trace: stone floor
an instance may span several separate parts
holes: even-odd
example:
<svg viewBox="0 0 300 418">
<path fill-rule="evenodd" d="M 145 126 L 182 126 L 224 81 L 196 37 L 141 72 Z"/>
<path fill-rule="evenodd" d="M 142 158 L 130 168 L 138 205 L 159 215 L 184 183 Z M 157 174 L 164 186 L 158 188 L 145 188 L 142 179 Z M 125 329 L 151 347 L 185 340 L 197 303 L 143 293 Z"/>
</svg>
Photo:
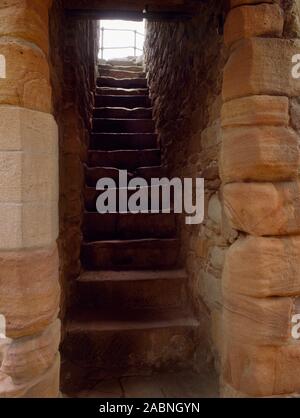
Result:
<svg viewBox="0 0 300 418">
<path fill-rule="evenodd" d="M 104 380 L 95 385 L 91 390 L 81 392 L 69 397 L 86 398 L 215 398 L 219 397 L 218 388 L 218 380 L 216 376 L 211 374 L 204 374 L 200 375 L 192 372 L 182 372 L 174 374 L 161 374 L 152 376 L 138 377 L 127 377 L 118 379 Z"/>
</svg>

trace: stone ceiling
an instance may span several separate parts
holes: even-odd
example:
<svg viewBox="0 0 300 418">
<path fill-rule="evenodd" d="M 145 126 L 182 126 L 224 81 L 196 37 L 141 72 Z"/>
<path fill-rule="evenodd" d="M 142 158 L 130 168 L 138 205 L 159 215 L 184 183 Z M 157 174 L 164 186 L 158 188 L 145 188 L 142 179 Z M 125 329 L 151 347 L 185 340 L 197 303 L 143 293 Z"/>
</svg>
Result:
<svg viewBox="0 0 300 418">
<path fill-rule="evenodd" d="M 148 12 L 170 14 L 170 15 L 178 13 L 194 13 L 200 5 L 206 1 L 204 0 L 65 0 L 65 9 L 71 13 L 88 17 L 101 17 L 102 14 L 120 12 L 126 15 L 138 16 L 147 7 Z"/>
</svg>

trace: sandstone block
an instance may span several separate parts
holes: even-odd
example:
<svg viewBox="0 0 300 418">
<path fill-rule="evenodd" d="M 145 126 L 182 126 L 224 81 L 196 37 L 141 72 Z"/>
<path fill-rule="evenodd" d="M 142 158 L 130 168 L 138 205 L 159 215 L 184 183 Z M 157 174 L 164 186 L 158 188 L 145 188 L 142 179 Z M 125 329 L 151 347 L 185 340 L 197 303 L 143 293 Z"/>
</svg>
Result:
<svg viewBox="0 0 300 418">
<path fill-rule="evenodd" d="M 58 155 L 56 154 L 16 151 L 10 151 L 6 152 L 0 151 L 0 188 L 1 190 L 0 203 L 17 203 L 38 201 L 45 202 L 58 202 Z"/>
<path fill-rule="evenodd" d="M 293 128 L 299 133 L 300 131 L 300 101 L 298 97 L 296 98 L 292 98 L 290 101 L 290 123 Z M 300 13 L 299 16 L 300 18 Z"/>
<path fill-rule="evenodd" d="M 300 233 L 300 202 L 299 198 L 300 188 L 299 182 L 295 181 L 294 182 L 272 183 L 235 183 L 224 185 L 223 196 L 225 212 L 232 227 L 238 230 L 246 232 L 253 235 L 260 236 L 292 235 Z"/>
<path fill-rule="evenodd" d="M 25 383 L 19 384 L 15 384 L 10 377 L 0 372 L 0 398 L 55 398 L 59 397 L 59 385 L 60 363 L 60 357 L 58 353 L 52 366 L 42 375 Z"/>
<path fill-rule="evenodd" d="M 219 148 L 221 143 L 221 122 L 222 121 L 218 120 L 213 123 L 213 124 L 202 131 L 201 136 L 201 147 L 204 153 L 205 153 L 205 157 L 209 160 L 217 160 L 219 152 Z M 195 144 L 196 143 L 200 140 L 198 138 L 196 142 L 194 139 Z"/>
<path fill-rule="evenodd" d="M 210 262 L 213 268 L 217 269 L 218 270 L 222 270 L 224 265 L 226 252 L 227 252 L 227 248 L 220 247 L 218 246 L 214 246 L 212 250 L 210 256 Z"/>
<path fill-rule="evenodd" d="M 250 396 L 237 391 L 233 387 L 228 384 L 223 382 L 220 388 L 220 398 L 226 398 L 230 399 L 241 398 L 245 399 L 246 398 L 250 398 Z"/>
<path fill-rule="evenodd" d="M 250 5 L 248 4 L 255 5 L 263 2 L 260 0 L 230 0 L 230 7 L 232 8 L 243 5 Z M 264 3 L 276 3 L 279 1 L 277 0 L 264 0 Z"/>
<path fill-rule="evenodd" d="M 227 128 L 223 129 L 223 138 L 221 150 L 220 167 L 220 172 L 223 182 L 241 181 L 245 180 L 260 181 L 285 181 L 297 177 L 300 157 L 298 135 L 291 129 L 283 127 L 264 126 L 254 127 Z"/>
<path fill-rule="evenodd" d="M 229 101 L 223 104 L 222 109 L 222 127 L 250 125 L 259 125 L 288 126 L 289 120 L 289 102 L 287 97 L 279 96 L 254 95 Z"/>
<path fill-rule="evenodd" d="M 8 6 L 0 5 L 0 35 L 23 39 L 35 44 L 39 47 L 47 54 L 48 52 L 48 13 L 49 1 L 31 0 L 19 0 L 13 2 Z"/>
<path fill-rule="evenodd" d="M 0 249 L 10 250 L 25 249 L 33 248 L 52 245 L 56 240 L 58 236 L 58 202 L 56 201 L 42 203 L 38 202 L 14 203 L 0 203 Z"/>
<path fill-rule="evenodd" d="M 2 193 L 0 199 L 0 223 L 1 248 L 9 249 L 24 248 L 35 246 L 52 244 L 57 237 L 58 221 L 58 137 L 57 126 L 52 116 L 45 113 L 12 106 L 0 106 L 0 162 L 1 178 L 0 182 Z"/>
<path fill-rule="evenodd" d="M 300 236 L 294 236 L 281 238 L 267 237 L 256 237 L 249 236 L 239 239 L 231 246 L 226 255 L 225 264 L 223 272 L 223 290 L 254 297 L 285 296 L 298 296 L 300 292 L 299 260 L 300 258 Z"/>
<path fill-rule="evenodd" d="M 228 338 L 235 342 L 256 345 L 267 345 L 278 346 L 287 343 L 291 335 L 291 331 L 293 306 L 293 299 L 287 297 L 275 298 L 255 298 L 224 291 L 223 294 L 224 318 L 224 329 Z"/>
<path fill-rule="evenodd" d="M 235 8 L 230 11 L 227 17 L 224 30 L 224 39 L 225 45 L 230 46 L 235 42 L 241 39 L 259 36 L 265 36 L 274 37 L 282 35 L 284 21 L 282 9 L 277 4 L 260 4 L 256 6 L 247 6 L 247 5 Z"/>
<path fill-rule="evenodd" d="M 220 279 L 209 273 L 201 270 L 201 279 L 200 277 L 201 283 L 200 287 L 201 289 L 201 296 L 204 302 L 209 308 L 211 310 L 215 309 L 222 306 L 222 283 Z"/>
<path fill-rule="evenodd" d="M 6 317 L 6 333 L 9 338 L 17 338 L 42 332 L 44 328 L 53 322 L 57 315 L 59 307 L 58 259 L 56 246 L 48 249 L 32 251 L 6 252 L 0 253 L 0 313 Z"/>
<path fill-rule="evenodd" d="M 57 125 L 52 115 L 45 113 L 20 107 L 2 105 L 0 108 L 0 150 L 5 151 L 19 151 L 35 153 L 58 154 L 58 130 Z"/>
<path fill-rule="evenodd" d="M 253 346 L 246 344 L 238 344 L 228 339 L 225 344 L 223 368 L 224 378 L 234 389 L 240 393 L 245 393 L 249 396 L 260 397 L 289 394 L 300 392 L 300 345 L 298 344 L 279 347 L 270 347 Z"/>
<path fill-rule="evenodd" d="M 1 372 L 11 377 L 14 383 L 21 383 L 33 379 L 42 374 L 53 364 L 58 350 L 60 339 L 60 321 L 56 320 L 53 324 L 49 325 L 42 333 L 29 337 L 18 338 L 14 340 L 5 348 L 2 363 L 0 369 Z"/>
<path fill-rule="evenodd" d="M 248 38 L 240 41 L 236 43 L 231 55 L 224 68 L 223 89 L 223 99 L 226 101 L 246 96 L 259 95 L 300 96 L 300 82 L 292 77 L 292 57 L 299 52 L 300 46 L 300 40 L 292 40 L 271 38 Z"/>
<path fill-rule="evenodd" d="M 289 4 L 288 10 L 285 11 L 285 36 L 289 38 L 299 38 L 300 36 L 300 5 L 299 0 L 296 0 Z"/>
<path fill-rule="evenodd" d="M 6 78 L 0 79 L 0 104 L 4 104 L 15 105 L 31 109 L 39 110 L 50 114 L 52 109 L 51 98 L 51 90 L 49 78 L 49 71 L 47 59 L 43 53 L 38 49 L 24 42 L 12 40 L 8 40 L 4 37 L 0 42 L 0 54 L 4 55 L 6 60 Z"/>
<path fill-rule="evenodd" d="M 217 194 L 214 194 L 210 199 L 208 205 L 208 217 L 215 223 L 220 226 L 221 226 L 222 220 L 222 208 L 220 200 Z"/>
<path fill-rule="evenodd" d="M 195 246 L 195 250 L 196 254 L 198 257 L 206 259 L 208 255 L 210 247 L 210 241 L 207 239 L 201 239 L 199 238 L 196 242 Z"/>
<path fill-rule="evenodd" d="M 217 308 L 211 311 L 211 336 L 214 348 L 218 359 L 221 357 L 223 350 L 224 333 L 223 332 L 223 319 L 222 308 Z"/>
</svg>

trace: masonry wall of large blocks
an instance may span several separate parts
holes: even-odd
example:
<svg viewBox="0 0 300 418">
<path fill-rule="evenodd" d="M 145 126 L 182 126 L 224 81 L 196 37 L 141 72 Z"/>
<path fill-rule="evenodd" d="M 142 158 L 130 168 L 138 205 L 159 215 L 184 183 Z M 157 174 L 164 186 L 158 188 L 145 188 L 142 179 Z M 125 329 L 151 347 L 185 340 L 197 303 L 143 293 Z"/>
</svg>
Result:
<svg viewBox="0 0 300 418">
<path fill-rule="evenodd" d="M 0 80 L 0 144 L 1 171 L 0 230 L 1 240 L 0 267 L 0 309 L 6 320 L 6 335 L 10 339 L 1 350 L 0 397 L 57 397 L 59 393 L 59 380 L 60 360 L 58 349 L 60 338 L 60 322 L 57 318 L 59 310 L 58 254 L 56 241 L 58 236 L 58 129 L 53 115 L 52 98 L 52 91 L 50 83 L 49 58 L 48 12 L 51 1 L 22 0 L 0 3 L 0 53 L 6 57 L 6 78 Z"/>
<path fill-rule="evenodd" d="M 297 298 L 299 294 L 299 273 L 297 251 L 299 192 L 298 182 L 299 152 L 299 133 L 295 128 L 294 109 L 294 98 L 298 96 L 300 85 L 292 76 L 292 58 L 299 50 L 299 27 L 295 26 L 294 13 L 297 7 L 296 1 L 285 10 L 285 2 L 243 6 L 244 1 L 231 1 L 232 9 L 227 17 L 224 41 L 230 49 L 230 56 L 224 69 L 222 118 L 223 138 L 220 159 L 220 168 L 223 185 L 223 200 L 224 210 L 232 227 L 240 231 L 238 239 L 228 251 L 223 272 L 223 292 L 224 302 L 223 321 L 224 337 L 222 377 L 223 381 L 223 395 L 248 396 L 288 396 L 299 392 L 299 360 L 300 342 L 291 338 L 292 317 L 297 311 Z"/>
</svg>

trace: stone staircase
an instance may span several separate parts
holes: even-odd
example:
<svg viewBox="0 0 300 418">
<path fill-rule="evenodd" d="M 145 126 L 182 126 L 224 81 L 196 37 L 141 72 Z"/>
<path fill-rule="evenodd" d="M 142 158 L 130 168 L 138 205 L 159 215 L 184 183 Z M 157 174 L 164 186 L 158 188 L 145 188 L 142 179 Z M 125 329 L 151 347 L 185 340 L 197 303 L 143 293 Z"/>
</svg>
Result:
<svg viewBox="0 0 300 418">
<path fill-rule="evenodd" d="M 126 213 L 98 214 L 95 203 L 101 191 L 96 191 L 95 186 L 99 178 L 108 176 L 118 179 L 119 169 L 127 169 L 131 177 L 138 176 L 148 179 L 153 175 L 160 177 L 164 176 L 152 112 L 146 78 L 141 66 L 128 65 L 101 65 L 94 110 L 93 129 L 90 140 L 89 158 L 86 166 L 85 211 L 83 222 L 82 264 L 83 270 L 76 284 L 77 304 L 69 315 L 63 346 L 64 357 L 71 364 L 102 376 L 121 376 L 133 374 L 142 374 L 165 369 L 172 370 L 185 368 L 192 364 L 199 325 L 187 307 L 187 275 L 178 263 L 180 245 L 176 235 L 176 220 L 174 214 Z"/>
</svg>

